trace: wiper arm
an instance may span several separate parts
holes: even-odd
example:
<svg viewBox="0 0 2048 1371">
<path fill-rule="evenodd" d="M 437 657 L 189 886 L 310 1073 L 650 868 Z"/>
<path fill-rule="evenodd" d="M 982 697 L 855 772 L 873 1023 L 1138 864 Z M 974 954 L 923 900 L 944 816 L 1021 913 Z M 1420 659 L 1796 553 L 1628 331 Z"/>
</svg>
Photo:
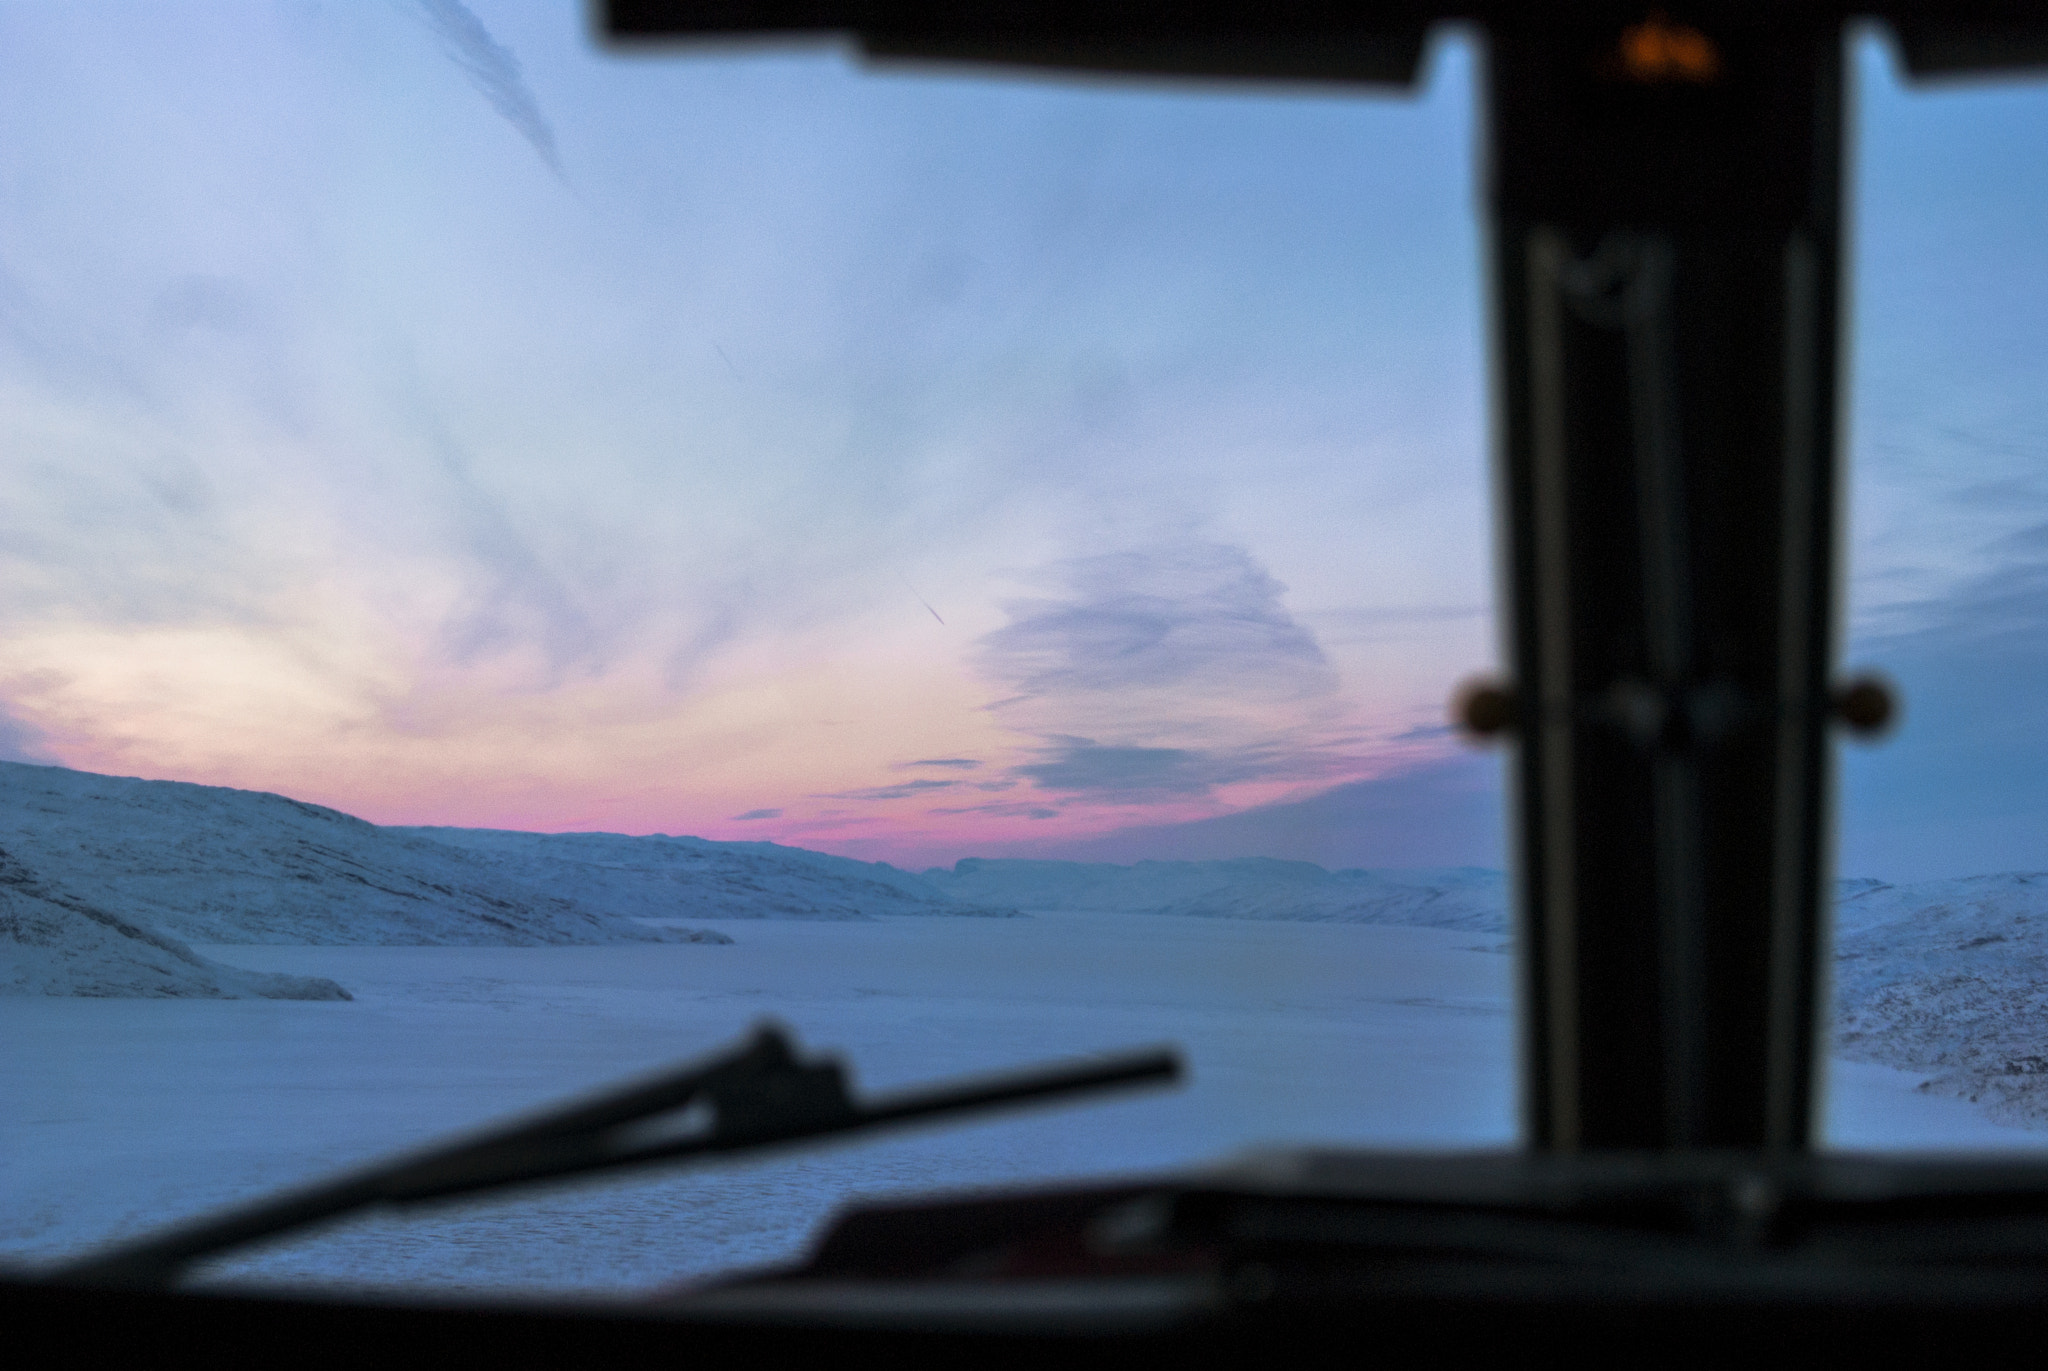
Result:
<svg viewBox="0 0 2048 1371">
<path fill-rule="evenodd" d="M 849 1095 L 843 1066 L 832 1058 L 801 1059 L 788 1035 L 773 1023 L 760 1025 L 747 1043 L 731 1051 L 475 1137 L 366 1169 L 123 1244 L 55 1271 L 51 1281 L 148 1289 L 172 1285 L 194 1261 L 376 1205 L 414 1203 L 473 1192 L 688 1158 L 749 1152 L 927 1118 L 1002 1107 L 1050 1097 L 1177 1080 L 1182 1072 L 1177 1052 L 1161 1049 L 896 1094 L 861 1105 Z M 653 1120 L 709 1106 L 709 1123 L 677 1136 L 648 1136 Z"/>
</svg>

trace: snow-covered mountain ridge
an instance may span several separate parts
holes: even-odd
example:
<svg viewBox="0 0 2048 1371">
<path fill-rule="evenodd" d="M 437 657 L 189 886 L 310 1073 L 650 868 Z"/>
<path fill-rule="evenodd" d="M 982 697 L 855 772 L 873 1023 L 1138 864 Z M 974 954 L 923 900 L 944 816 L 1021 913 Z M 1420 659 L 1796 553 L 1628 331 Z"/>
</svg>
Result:
<svg viewBox="0 0 2048 1371">
<path fill-rule="evenodd" d="M 1507 882 L 1502 872 L 1480 868 L 1375 871 L 1349 869 L 1332 872 L 1312 863 L 1261 858 L 1196 861 L 1145 861 L 1130 866 L 1040 860 L 971 858 L 921 874 L 934 888 L 955 898 L 1010 904 L 1027 910 L 1133 912 L 1224 918 L 1415 925 L 1501 933 L 1508 928 Z"/>
<path fill-rule="evenodd" d="M 866 920 L 880 915 L 1017 916 L 1013 903 L 955 896 L 912 874 L 893 867 L 768 843 L 731 843 L 684 836 L 589 833 L 552 834 L 502 830 L 416 827 L 385 831 L 454 847 L 526 886 L 634 918 Z"/>
<path fill-rule="evenodd" d="M 0 762 L 0 842 L 41 879 L 86 902 L 173 938 L 202 943 L 549 945 L 650 941 L 729 941 L 724 935 L 657 929 L 608 909 L 509 880 L 492 861 L 455 847 L 405 835 L 326 808 L 272 794 L 180 783 L 103 776 L 55 767 Z"/>
</svg>

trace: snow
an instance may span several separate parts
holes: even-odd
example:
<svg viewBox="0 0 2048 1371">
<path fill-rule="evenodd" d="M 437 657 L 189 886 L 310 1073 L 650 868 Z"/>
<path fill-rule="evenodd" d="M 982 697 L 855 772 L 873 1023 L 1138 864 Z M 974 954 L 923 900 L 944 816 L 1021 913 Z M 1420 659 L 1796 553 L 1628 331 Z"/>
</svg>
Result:
<svg viewBox="0 0 2048 1371">
<path fill-rule="evenodd" d="M 1018 916 L 1013 905 L 954 899 L 916 876 L 882 863 L 869 863 L 765 843 L 730 843 L 663 835 L 634 837 L 605 833 L 545 834 L 513 831 L 423 827 L 387 829 L 391 833 L 434 841 L 487 860 L 493 870 L 530 888 L 639 918 L 863 920 L 881 915 Z"/>
<path fill-rule="evenodd" d="M 1836 967 L 1836 1050 L 1848 1057 L 1916 1071 L 1929 1077 L 1926 1089 L 1980 1104 L 1992 1119 L 2037 1125 L 2048 1123 L 2048 874 L 2005 873 L 1872 891 L 1871 902 L 1880 917 L 1866 917 L 1838 936 Z"/>
<path fill-rule="evenodd" d="M 351 987 L 355 1003 L 0 1001 L 0 1252 L 43 1260 L 609 1083 L 729 1045 L 764 1014 L 788 1023 L 807 1047 L 844 1052 L 864 1093 L 1122 1048 L 1177 1042 L 1191 1069 L 1186 1087 L 1026 1111 L 729 1167 L 581 1185 L 357 1222 L 219 1266 L 216 1277 L 468 1289 L 619 1290 L 791 1255 L 843 1197 L 1135 1171 L 1206 1162 L 1248 1144 L 1323 1141 L 1465 1147 L 1507 1144 L 1515 1131 L 1508 958 L 1463 950 L 1470 937 L 1432 929 L 1049 913 L 1026 919 L 885 918 L 865 921 L 762 921 L 729 947 L 241 947 L 234 954 L 264 969 L 328 975 Z"/>
<path fill-rule="evenodd" d="M 386 828 L 279 796 L 0 763 L 0 767 L 0 1247 L 6 1258 L 39 1263 L 729 1045 L 764 1014 L 848 1055 L 869 1090 L 1167 1041 L 1184 1048 L 1193 1078 L 1180 1090 L 1015 1115 L 709 1170 L 595 1182 L 352 1222 L 215 1264 L 210 1279 L 477 1291 L 615 1291 L 792 1256 L 835 1204 L 849 1198 L 1205 1165 L 1248 1145 L 1499 1148 L 1516 1136 L 1507 882 L 1494 870 L 1345 871 L 1260 859 L 1116 865 L 977 859 L 921 873 L 772 845 L 677 837 Z M 1905 886 L 1851 879 L 1838 885 L 1836 1045 L 1825 1101 L 1831 1146 L 1882 1149 L 2038 1149 L 2048 1117 L 2048 875 L 2008 874 Z M 739 939 L 693 925 L 745 919 Z"/>
<path fill-rule="evenodd" d="M 130 921 L 185 941 L 235 943 L 536 945 L 616 942 L 723 941 L 725 935 L 682 929 L 654 929 L 636 920 L 505 879 L 485 858 L 278 795 L 180 783 L 103 776 L 55 767 L 0 762 L 0 841 L 38 876 Z"/>
<path fill-rule="evenodd" d="M 181 997 L 343 1000 L 350 998 L 338 984 L 325 978 L 245 971 L 200 956 L 180 941 L 146 930 L 38 879 L 24 864 L 0 849 L 0 995 L 107 997 Z"/>
<path fill-rule="evenodd" d="M 795 1255 L 836 1205 L 850 1198 L 1135 1172 L 1210 1162 L 1250 1145 L 1293 1143 L 1474 1148 L 1508 1146 L 1515 1136 L 1512 958 L 1477 949 L 1470 933 L 1413 927 L 1035 911 L 1030 919 L 763 921 L 730 947 L 236 947 L 232 955 L 263 970 L 329 976 L 353 988 L 355 1003 L 0 999 L 0 1254 L 37 1263 L 727 1046 L 766 1013 L 789 1023 L 807 1047 L 844 1052 L 863 1091 L 877 1091 L 1117 1048 L 1177 1042 L 1191 1069 L 1185 1087 L 1034 1109 L 751 1162 L 560 1187 L 370 1218 L 215 1264 L 207 1279 L 472 1291 L 616 1292 Z M 1879 1066 L 1837 1063 L 1830 1098 L 1832 1142 L 1858 1148 L 2039 1147 L 2041 1136 L 1993 1125 L 1967 1103 L 1916 1091 L 1920 1077 Z"/>
<path fill-rule="evenodd" d="M 1147 861 L 1128 866 L 1036 860 L 972 858 L 922 874 L 934 887 L 956 898 L 1045 909 L 1144 912 L 1230 918 L 1399 924 L 1495 932 L 1508 929 L 1507 885 L 1503 873 L 1479 867 L 1406 871 L 1328 870 L 1306 862 L 1259 858 L 1206 861 Z"/>
</svg>

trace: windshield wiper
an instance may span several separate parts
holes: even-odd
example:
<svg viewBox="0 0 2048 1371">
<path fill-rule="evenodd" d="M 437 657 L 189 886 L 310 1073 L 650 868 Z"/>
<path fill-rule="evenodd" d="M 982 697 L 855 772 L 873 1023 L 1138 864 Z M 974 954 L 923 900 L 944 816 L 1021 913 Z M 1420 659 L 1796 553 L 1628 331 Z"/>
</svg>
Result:
<svg viewBox="0 0 2048 1371">
<path fill-rule="evenodd" d="M 843 1065 L 829 1057 L 800 1058 L 788 1033 L 766 1022 L 739 1048 L 510 1125 L 115 1246 L 98 1255 L 61 1267 L 49 1279 L 60 1283 L 147 1288 L 173 1285 L 192 1263 L 247 1244 L 379 1205 L 401 1205 L 627 1167 L 754 1151 L 927 1118 L 1003 1107 L 1045 1098 L 1179 1080 L 1182 1068 L 1177 1051 L 1161 1048 L 890 1095 L 862 1104 L 850 1097 Z M 698 1126 L 662 1134 L 658 1125 L 676 1115 Z"/>
</svg>

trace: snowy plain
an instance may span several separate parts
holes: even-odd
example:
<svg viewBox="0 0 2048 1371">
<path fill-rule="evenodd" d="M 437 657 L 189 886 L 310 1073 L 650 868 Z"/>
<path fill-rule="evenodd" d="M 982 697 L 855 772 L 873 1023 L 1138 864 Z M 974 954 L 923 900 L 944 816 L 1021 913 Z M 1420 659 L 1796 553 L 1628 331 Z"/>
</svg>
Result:
<svg viewBox="0 0 2048 1371">
<path fill-rule="evenodd" d="M 1199 1166 L 1251 1145 L 1309 1143 L 1466 1148 L 1508 1146 L 1515 1136 L 1510 961 L 1495 938 L 1432 928 L 1038 911 L 1022 919 L 763 921 L 731 943 L 548 947 L 236 946 L 199 949 L 254 970 L 328 976 L 350 987 L 353 1001 L 0 999 L 0 1257 L 35 1266 L 121 1235 L 353 1165 L 725 1046 L 764 1015 L 786 1022 L 808 1048 L 843 1052 L 866 1091 L 1159 1042 L 1179 1044 L 1190 1069 L 1185 1086 L 912 1131 L 735 1165 L 564 1186 L 362 1219 L 213 1265 L 206 1279 L 437 1291 L 617 1294 L 795 1255 L 834 1208 L 849 1198 Z M 1963 1101 L 1917 1092 L 1920 1077 L 1874 1064 L 1836 1063 L 1829 1130 L 1838 1146 L 1906 1148 L 2038 1147 L 2041 1136 L 1994 1124 Z"/>
<path fill-rule="evenodd" d="M 1165 1042 L 1183 1050 L 1190 1078 L 1176 1089 L 1029 1110 L 691 1171 L 589 1182 L 358 1219 L 215 1263 L 206 1279 L 418 1290 L 615 1294 L 795 1256 L 833 1209 L 849 1199 L 1199 1167 L 1254 1145 L 1500 1148 L 1515 1141 L 1515 1074 L 1507 882 L 1494 870 L 1354 872 L 1262 859 L 1113 865 L 988 859 L 920 873 L 785 847 L 673 837 L 384 828 L 281 796 L 0 763 L 0 1262 L 31 1267 L 723 1049 L 765 1017 L 783 1021 L 809 1048 L 843 1053 L 861 1090 L 885 1090 Z M 2039 1149 L 2048 1100 L 2048 877 L 2012 873 L 1906 887 L 1851 880 L 1838 889 L 1836 1049 L 1825 1134 L 1837 1147 Z"/>
</svg>

